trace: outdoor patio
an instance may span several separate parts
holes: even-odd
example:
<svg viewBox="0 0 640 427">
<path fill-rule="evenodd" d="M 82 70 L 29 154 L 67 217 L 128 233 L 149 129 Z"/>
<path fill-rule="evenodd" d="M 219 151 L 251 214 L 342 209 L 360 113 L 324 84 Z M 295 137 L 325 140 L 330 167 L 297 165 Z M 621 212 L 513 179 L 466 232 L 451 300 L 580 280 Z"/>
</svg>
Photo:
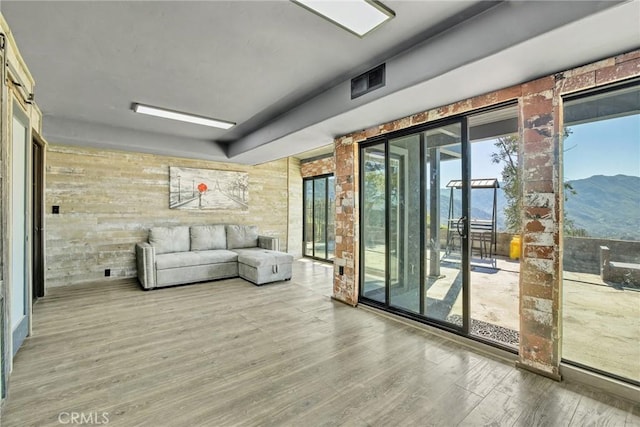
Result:
<svg viewBox="0 0 640 427">
<path fill-rule="evenodd" d="M 596 274 L 564 271 L 563 279 L 562 359 L 599 369 L 629 379 L 640 381 L 640 312 L 640 291 L 605 282 Z M 496 256 L 491 259 L 473 258 L 471 264 L 471 286 L 470 291 L 471 333 L 513 348 L 518 348 L 519 328 L 519 280 L 520 262 L 503 256 Z M 459 264 L 442 252 L 441 276 L 434 278 L 428 278 L 425 287 L 426 292 L 425 313 L 430 317 L 460 325 L 462 324 L 462 290 Z M 390 289 L 391 305 L 419 313 L 418 287 L 395 286 Z M 379 270 L 367 269 L 368 296 L 380 301 L 384 299 L 384 282 Z M 370 287 L 375 283 L 379 284 L 377 290 Z M 384 259 L 380 253 L 380 262 Z"/>
<path fill-rule="evenodd" d="M 603 282 L 599 275 L 564 271 L 563 285 L 563 334 L 562 351 L 563 359 L 570 360 L 640 382 L 640 291 L 611 285 Z"/>
</svg>

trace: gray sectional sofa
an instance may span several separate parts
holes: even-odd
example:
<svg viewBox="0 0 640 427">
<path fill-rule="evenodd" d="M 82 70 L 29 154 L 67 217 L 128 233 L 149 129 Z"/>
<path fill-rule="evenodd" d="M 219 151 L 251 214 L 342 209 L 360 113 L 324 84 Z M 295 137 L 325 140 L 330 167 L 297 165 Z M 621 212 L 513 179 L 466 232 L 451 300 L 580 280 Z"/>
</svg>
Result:
<svg viewBox="0 0 640 427">
<path fill-rule="evenodd" d="M 231 225 L 216 224 L 218 225 L 160 227 L 150 228 L 148 242 L 136 244 L 136 251 L 138 278 L 142 287 L 146 290 L 162 287 L 234 277 L 239 276 L 257 285 L 291 279 L 293 255 L 278 251 L 278 238 L 259 236 L 257 226 Z"/>
</svg>

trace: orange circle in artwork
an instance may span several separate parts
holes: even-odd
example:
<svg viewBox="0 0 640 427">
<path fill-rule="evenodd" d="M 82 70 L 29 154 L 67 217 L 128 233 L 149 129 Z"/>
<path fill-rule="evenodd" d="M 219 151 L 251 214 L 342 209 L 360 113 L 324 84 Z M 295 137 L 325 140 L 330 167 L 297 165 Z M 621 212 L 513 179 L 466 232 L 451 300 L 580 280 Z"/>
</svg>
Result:
<svg viewBox="0 0 640 427">
<path fill-rule="evenodd" d="M 198 191 L 201 193 L 202 193 L 206 192 L 208 188 L 206 184 L 202 183 L 200 183 L 197 187 Z"/>
</svg>

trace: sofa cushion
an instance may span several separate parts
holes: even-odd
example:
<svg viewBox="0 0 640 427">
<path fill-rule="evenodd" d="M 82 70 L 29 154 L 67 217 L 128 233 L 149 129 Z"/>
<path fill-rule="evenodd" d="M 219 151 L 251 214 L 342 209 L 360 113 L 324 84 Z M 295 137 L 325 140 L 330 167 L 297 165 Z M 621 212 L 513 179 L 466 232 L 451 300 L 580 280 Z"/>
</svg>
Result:
<svg viewBox="0 0 640 427">
<path fill-rule="evenodd" d="M 155 249 L 156 254 L 172 253 L 177 252 L 186 252 L 190 250 L 189 226 L 176 226 L 174 227 L 155 227 L 150 229 L 149 238 L 149 242 Z"/>
<path fill-rule="evenodd" d="M 198 251 L 220 249 L 226 249 L 227 242 L 226 241 L 226 233 L 224 225 L 207 225 L 203 226 L 193 226 L 190 228 L 191 246 L 191 251 Z"/>
<path fill-rule="evenodd" d="M 198 251 L 202 264 L 212 264 L 233 262 L 237 262 L 238 258 L 237 253 L 223 249 L 217 249 L 219 250 Z"/>
<path fill-rule="evenodd" d="M 246 248 L 258 247 L 258 230 L 257 226 L 235 225 L 226 225 L 227 245 L 227 249 Z"/>
<path fill-rule="evenodd" d="M 291 264 L 293 261 L 293 256 L 287 253 L 257 248 L 253 248 L 249 249 L 236 249 L 232 251 L 238 254 L 238 262 L 256 268 L 265 266 L 269 266 L 287 264 Z"/>
<path fill-rule="evenodd" d="M 183 252 L 162 254 L 156 256 L 156 268 L 159 270 L 174 268 L 187 267 L 202 265 L 219 264 L 224 263 L 237 262 L 238 256 L 235 252 L 224 250 L 210 250 L 206 251 Z"/>
</svg>

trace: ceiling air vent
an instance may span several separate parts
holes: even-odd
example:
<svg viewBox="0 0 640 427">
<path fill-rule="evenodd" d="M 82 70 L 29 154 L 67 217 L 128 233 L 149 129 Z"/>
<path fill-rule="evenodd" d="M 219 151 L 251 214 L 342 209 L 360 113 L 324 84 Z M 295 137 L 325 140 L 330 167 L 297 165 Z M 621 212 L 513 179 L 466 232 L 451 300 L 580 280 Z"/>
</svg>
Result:
<svg viewBox="0 0 640 427">
<path fill-rule="evenodd" d="M 379 88 L 385 86 L 385 64 L 382 64 L 356 77 L 351 80 L 351 99 L 354 99 Z"/>
</svg>

